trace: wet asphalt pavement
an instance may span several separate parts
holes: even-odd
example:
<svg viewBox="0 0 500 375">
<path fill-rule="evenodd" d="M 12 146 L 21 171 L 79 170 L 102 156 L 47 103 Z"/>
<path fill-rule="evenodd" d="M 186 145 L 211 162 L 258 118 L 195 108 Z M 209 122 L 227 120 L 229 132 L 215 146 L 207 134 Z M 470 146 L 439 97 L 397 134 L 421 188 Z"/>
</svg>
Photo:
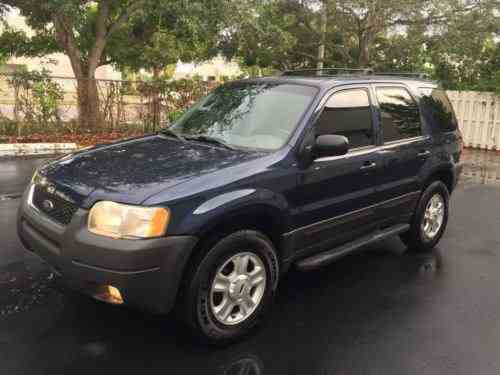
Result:
<svg viewBox="0 0 500 375">
<path fill-rule="evenodd" d="M 0 158 L 0 200 L 7 197 L 12 198 L 18 196 L 24 189 L 29 182 L 35 168 L 41 165 L 45 161 L 49 159 L 43 158 L 26 157 L 24 158 L 14 158 L 4 159 Z"/>
<path fill-rule="evenodd" d="M 259 331 L 245 341 L 224 349 L 207 348 L 189 341 L 171 317 L 156 317 L 127 309 L 105 305 L 66 290 L 43 263 L 23 250 L 15 234 L 15 215 L 19 199 L 0 200 L 0 374 L 213 374 L 441 374 L 500 374 L 500 156 L 490 153 L 468 152 L 464 178 L 452 198 L 451 215 L 447 232 L 435 251 L 425 254 L 409 254 L 397 238 L 372 247 L 363 254 L 346 258 L 315 273 L 290 272 L 281 283 L 275 306 Z M 18 188 L 27 183 L 36 161 L 8 164 L 0 161 L 0 196 L 19 192 Z"/>
</svg>

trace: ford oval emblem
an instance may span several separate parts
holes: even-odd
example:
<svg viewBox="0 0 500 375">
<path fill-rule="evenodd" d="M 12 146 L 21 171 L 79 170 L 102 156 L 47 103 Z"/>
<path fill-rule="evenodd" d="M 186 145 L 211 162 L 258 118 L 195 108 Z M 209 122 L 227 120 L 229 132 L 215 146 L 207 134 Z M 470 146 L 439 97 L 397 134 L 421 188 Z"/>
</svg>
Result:
<svg viewBox="0 0 500 375">
<path fill-rule="evenodd" d="M 44 200 L 42 203 L 42 205 L 45 211 L 51 211 L 55 208 L 54 203 L 50 200 Z"/>
</svg>

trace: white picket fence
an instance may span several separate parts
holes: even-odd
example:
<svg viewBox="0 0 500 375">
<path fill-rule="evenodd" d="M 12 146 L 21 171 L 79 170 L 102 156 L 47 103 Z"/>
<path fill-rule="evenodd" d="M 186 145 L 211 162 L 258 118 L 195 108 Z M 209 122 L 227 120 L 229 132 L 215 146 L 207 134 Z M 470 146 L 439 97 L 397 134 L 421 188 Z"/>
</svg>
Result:
<svg viewBox="0 0 500 375">
<path fill-rule="evenodd" d="M 476 148 L 488 150 L 496 150 L 500 151 L 500 96 L 490 93 L 485 92 L 463 91 L 448 91 L 448 95 L 454 107 L 464 139 L 464 143 L 465 147 Z"/>
</svg>

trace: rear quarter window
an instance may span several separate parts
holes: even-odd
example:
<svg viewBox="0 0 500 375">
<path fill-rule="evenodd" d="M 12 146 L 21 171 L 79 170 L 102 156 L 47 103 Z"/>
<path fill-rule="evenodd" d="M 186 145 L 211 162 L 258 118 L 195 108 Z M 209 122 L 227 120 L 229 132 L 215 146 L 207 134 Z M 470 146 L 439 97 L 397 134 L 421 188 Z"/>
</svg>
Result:
<svg viewBox="0 0 500 375">
<path fill-rule="evenodd" d="M 421 98 L 421 103 L 427 118 L 432 121 L 433 128 L 440 130 L 442 132 L 449 132 L 457 130 L 458 124 L 453 107 L 445 91 L 441 89 L 431 88 L 420 88 Z"/>
</svg>

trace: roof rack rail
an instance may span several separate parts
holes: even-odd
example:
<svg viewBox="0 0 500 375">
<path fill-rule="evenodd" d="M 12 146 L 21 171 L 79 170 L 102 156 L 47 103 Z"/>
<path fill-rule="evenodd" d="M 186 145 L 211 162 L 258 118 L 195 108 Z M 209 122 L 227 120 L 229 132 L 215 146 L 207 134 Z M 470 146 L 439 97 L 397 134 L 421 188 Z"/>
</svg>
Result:
<svg viewBox="0 0 500 375">
<path fill-rule="evenodd" d="M 372 74 L 373 70 L 370 68 L 324 68 L 320 69 L 306 69 L 290 70 L 284 71 L 282 75 L 286 76 L 305 75 L 311 75 L 326 76 L 342 74 L 350 74 L 354 73 L 363 74 Z"/>
<path fill-rule="evenodd" d="M 377 72 L 372 68 L 325 68 L 321 69 L 310 69 L 288 70 L 282 73 L 283 76 L 322 76 L 326 77 L 330 76 L 347 75 L 370 75 L 391 76 L 395 76 L 412 77 L 424 79 L 430 79 L 430 75 L 426 73 L 416 72 Z"/>
<path fill-rule="evenodd" d="M 429 79 L 431 78 L 429 74 L 428 73 L 418 72 L 412 73 L 414 72 L 377 72 L 374 74 L 384 76 L 394 76 L 413 77 L 425 79 Z"/>
</svg>

